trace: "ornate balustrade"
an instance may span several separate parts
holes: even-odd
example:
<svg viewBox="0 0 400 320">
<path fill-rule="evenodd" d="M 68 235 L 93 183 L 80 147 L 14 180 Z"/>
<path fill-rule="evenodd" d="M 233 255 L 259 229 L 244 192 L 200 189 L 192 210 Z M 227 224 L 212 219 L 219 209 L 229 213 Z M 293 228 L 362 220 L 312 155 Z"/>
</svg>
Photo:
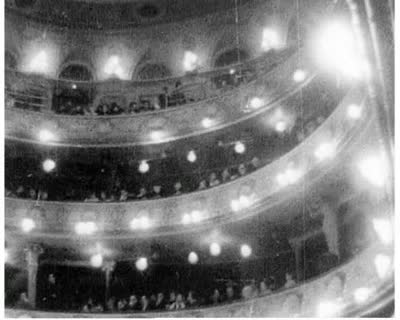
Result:
<svg viewBox="0 0 400 320">
<path fill-rule="evenodd" d="M 50 130 L 54 136 L 52 140 L 46 142 L 58 145 L 75 145 L 96 146 L 148 144 L 172 141 L 181 138 L 200 134 L 225 127 L 239 121 L 253 117 L 269 109 L 274 102 L 296 92 L 313 78 L 313 71 L 307 70 L 307 78 L 302 82 L 293 81 L 293 74 L 297 69 L 298 57 L 292 55 L 288 60 L 280 56 L 281 61 L 286 60 L 269 72 L 265 71 L 271 68 L 262 64 L 253 66 L 256 73 L 255 80 L 224 93 L 220 93 L 215 97 L 180 107 L 147 113 L 141 113 L 134 115 L 106 116 L 99 117 L 91 116 L 75 116 L 57 115 L 50 112 L 36 112 L 14 108 L 6 103 L 6 137 L 12 139 L 26 140 L 32 142 L 40 142 L 38 138 L 38 132 L 42 129 Z M 6 81 L 10 90 L 15 92 L 30 88 L 35 92 L 50 92 L 47 101 L 51 101 L 50 97 L 54 83 L 50 80 L 43 79 L 39 81 L 36 77 L 22 77 L 14 73 L 15 79 L 10 78 Z M 114 81 L 96 84 L 96 100 L 108 95 L 121 96 L 127 100 L 125 93 L 133 91 L 134 85 L 130 82 Z M 163 135 L 155 141 L 152 137 L 153 131 L 162 131 Z M 257 103 L 252 104 L 250 99 L 258 97 Z M 204 75 L 209 80 L 211 75 Z M 199 80 L 197 75 L 191 76 Z M 212 72 L 212 77 L 218 76 Z M 32 99 L 38 99 L 34 94 Z M 120 90 L 120 94 L 114 90 Z"/>
<path fill-rule="evenodd" d="M 393 263 L 387 250 L 378 245 L 373 245 L 356 256 L 352 260 L 329 272 L 316 278 L 290 289 L 277 291 L 269 295 L 245 301 L 212 307 L 170 312 L 157 312 L 114 314 L 109 313 L 99 314 L 64 313 L 6 309 L 5 313 L 6 317 L 14 318 L 27 316 L 37 318 L 57 318 L 94 317 L 98 318 L 107 317 L 129 318 L 134 317 L 149 317 L 153 318 L 168 317 L 286 317 L 299 316 L 303 317 L 324 316 L 359 316 L 363 314 L 362 309 L 382 301 L 382 296 L 388 292 L 392 294 L 393 272 Z M 384 269 L 376 267 L 376 259 L 377 255 L 385 255 L 389 260 L 389 265 Z M 364 294 L 361 299 L 356 294 L 358 289 L 363 289 Z"/>
<path fill-rule="evenodd" d="M 47 202 L 39 202 L 17 199 L 6 199 L 5 203 L 6 213 L 6 231 L 19 233 L 21 218 L 30 217 L 36 222 L 36 228 L 31 232 L 41 236 L 64 237 L 71 236 L 74 230 L 75 223 L 79 221 L 95 221 L 98 227 L 98 235 L 104 238 L 109 237 L 139 237 L 153 234 L 149 230 L 133 232 L 129 227 L 132 219 L 146 216 L 153 227 L 159 233 L 181 224 L 183 215 L 195 212 L 201 218 L 203 226 L 227 217 L 231 219 L 242 218 L 246 215 L 255 214 L 282 200 L 284 195 L 290 195 L 290 185 L 308 175 L 307 183 L 314 179 L 320 171 L 326 172 L 327 168 L 320 170 L 319 166 L 324 164 L 319 163 L 315 156 L 315 148 L 328 139 L 334 142 L 338 154 L 344 149 L 351 140 L 358 136 L 360 128 L 366 128 L 371 115 L 366 98 L 365 89 L 360 87 L 351 90 L 332 114 L 318 129 L 301 144 L 274 162 L 244 177 L 211 189 L 163 199 L 122 203 L 97 203 Z M 350 104 L 356 104 L 363 105 L 363 117 L 357 120 L 351 119 L 347 116 L 347 109 Z M 286 178 L 289 170 L 290 177 Z"/>
</svg>

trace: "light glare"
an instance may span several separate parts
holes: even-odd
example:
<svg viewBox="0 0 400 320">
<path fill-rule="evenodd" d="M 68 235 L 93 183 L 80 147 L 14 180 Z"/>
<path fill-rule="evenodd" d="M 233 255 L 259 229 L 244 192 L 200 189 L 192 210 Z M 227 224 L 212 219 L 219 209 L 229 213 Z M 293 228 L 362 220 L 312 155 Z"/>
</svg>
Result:
<svg viewBox="0 0 400 320">
<path fill-rule="evenodd" d="M 138 259 L 135 264 L 137 269 L 140 271 L 143 271 L 147 269 L 148 267 L 148 262 L 147 258 L 143 257 L 142 257 Z"/>
<path fill-rule="evenodd" d="M 79 235 L 90 235 L 96 232 L 97 231 L 97 227 L 95 222 L 91 221 L 86 221 L 88 222 L 78 222 L 75 226 L 75 232 Z"/>
<path fill-rule="evenodd" d="M 189 72 L 193 71 L 197 68 L 198 64 L 198 56 L 194 53 L 191 51 L 186 51 L 184 55 L 184 59 L 183 64 L 184 70 Z"/>
<path fill-rule="evenodd" d="M 352 119 L 359 119 L 361 117 L 362 111 L 362 107 L 360 105 L 352 104 L 348 106 L 347 111 L 347 116 Z"/>
<path fill-rule="evenodd" d="M 245 258 L 249 257 L 251 255 L 252 251 L 251 247 L 249 245 L 245 244 L 243 245 L 242 245 L 240 250 L 241 254 L 242 257 Z"/>
<path fill-rule="evenodd" d="M 144 160 L 140 162 L 139 167 L 139 172 L 141 173 L 145 173 L 149 171 L 149 165 L 146 160 Z"/>
<path fill-rule="evenodd" d="M 220 255 L 221 251 L 221 248 L 219 244 L 217 243 L 212 243 L 210 246 L 210 253 L 212 256 L 216 256 Z"/>
<path fill-rule="evenodd" d="M 120 59 L 118 56 L 114 55 L 109 58 L 104 66 L 104 71 L 106 75 L 111 76 L 116 76 L 121 79 L 123 78 L 123 69 L 120 64 Z"/>
<path fill-rule="evenodd" d="M 240 154 L 244 153 L 246 149 L 244 144 L 241 142 L 239 141 L 235 143 L 234 149 L 236 153 Z"/>
<path fill-rule="evenodd" d="M 362 176 L 373 185 L 379 187 L 383 187 L 387 180 L 388 170 L 386 162 L 382 156 L 374 155 L 366 157 L 359 162 L 358 168 Z"/>
<path fill-rule="evenodd" d="M 329 301 L 324 301 L 318 304 L 317 313 L 318 317 L 334 317 L 338 312 L 339 307 L 337 304 L 337 303 Z"/>
<path fill-rule="evenodd" d="M 196 154 L 194 150 L 192 150 L 188 152 L 187 159 L 188 161 L 193 163 L 194 162 L 198 159 L 197 158 Z"/>
<path fill-rule="evenodd" d="M 43 142 L 46 142 L 54 140 L 55 138 L 54 134 L 50 131 L 46 129 L 41 129 L 39 133 L 39 140 Z"/>
<path fill-rule="evenodd" d="M 359 304 L 364 303 L 369 298 L 371 294 L 371 290 L 369 288 L 365 288 L 363 287 L 355 290 L 353 294 L 354 296 L 355 301 Z"/>
<path fill-rule="evenodd" d="M 49 159 L 46 159 L 43 163 L 43 170 L 46 172 L 50 172 L 55 169 L 56 165 L 56 164 L 53 160 Z"/>
<path fill-rule="evenodd" d="M 298 82 L 302 82 L 306 79 L 306 75 L 307 75 L 305 71 L 300 69 L 299 69 L 295 71 L 293 75 L 293 79 L 294 81 L 300 83 Z"/>
<path fill-rule="evenodd" d="M 188 256 L 188 260 L 190 264 L 196 264 L 199 260 L 198 255 L 194 252 L 190 252 Z"/>
<path fill-rule="evenodd" d="M 384 219 L 373 219 L 373 224 L 374 228 L 380 239 L 385 245 L 392 243 L 393 235 L 392 226 L 390 222 L 388 220 Z"/>
<path fill-rule="evenodd" d="M 21 227 L 23 232 L 28 233 L 32 231 L 35 227 L 36 226 L 34 221 L 32 219 L 28 218 L 23 218 L 21 222 Z"/>
<path fill-rule="evenodd" d="M 388 272 L 390 267 L 391 261 L 390 257 L 387 256 L 382 254 L 378 254 L 375 258 L 374 262 L 378 276 L 382 279 L 386 276 Z"/>
<path fill-rule="evenodd" d="M 261 46 L 264 51 L 269 51 L 273 49 L 278 49 L 282 47 L 282 43 L 279 35 L 277 31 L 271 28 L 264 28 L 262 38 L 262 42 Z"/>
<path fill-rule="evenodd" d="M 335 144 L 327 142 L 319 145 L 317 149 L 315 150 L 314 154 L 318 161 L 319 160 L 320 161 L 333 158 L 335 154 L 336 148 Z"/>
<path fill-rule="evenodd" d="M 99 253 L 94 255 L 93 255 L 90 260 L 92 267 L 97 268 L 101 267 L 103 263 L 103 256 Z"/>
</svg>

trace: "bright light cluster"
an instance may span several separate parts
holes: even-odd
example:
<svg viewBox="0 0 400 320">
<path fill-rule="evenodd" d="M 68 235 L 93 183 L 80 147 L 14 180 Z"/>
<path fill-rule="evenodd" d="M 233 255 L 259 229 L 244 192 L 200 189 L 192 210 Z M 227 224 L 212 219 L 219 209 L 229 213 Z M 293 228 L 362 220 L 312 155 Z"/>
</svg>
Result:
<svg viewBox="0 0 400 320">
<path fill-rule="evenodd" d="M 271 28 L 264 28 L 262 36 L 262 42 L 261 46 L 264 51 L 269 51 L 273 49 L 280 49 L 282 46 L 282 40 L 278 32 L 276 32 L 278 31 Z"/>
<path fill-rule="evenodd" d="M 43 142 L 46 142 L 55 140 L 55 138 L 54 134 L 50 131 L 46 129 L 41 129 L 39 133 L 39 140 Z"/>
<path fill-rule="evenodd" d="M 235 143 L 234 148 L 235 152 L 239 154 L 243 154 L 245 152 L 246 148 L 244 144 L 240 141 L 239 141 Z"/>
<path fill-rule="evenodd" d="M 145 271 L 148 267 L 148 262 L 147 258 L 143 257 L 142 257 L 138 259 L 135 264 L 137 269 L 140 271 Z"/>
<path fill-rule="evenodd" d="M 293 80 L 298 83 L 303 82 L 306 78 L 307 74 L 306 71 L 299 69 L 295 71 L 293 75 Z"/>
<path fill-rule="evenodd" d="M 206 117 L 202 119 L 201 123 L 204 128 L 209 128 L 214 125 L 214 121 L 211 119 L 207 117 Z"/>
<path fill-rule="evenodd" d="M 188 260 L 190 264 L 194 264 L 198 263 L 199 259 L 199 258 L 196 252 L 190 252 L 188 256 Z"/>
<path fill-rule="evenodd" d="M 35 222 L 30 218 L 23 218 L 21 222 L 21 228 L 23 232 L 28 233 L 32 231 L 36 226 Z"/>
<path fill-rule="evenodd" d="M 369 71 L 367 62 L 360 56 L 356 44 L 356 40 L 353 34 L 352 28 L 344 23 L 333 21 L 318 29 L 319 33 L 316 38 L 314 46 L 317 60 L 322 67 L 334 71 L 351 78 L 361 78 L 367 76 Z"/>
<path fill-rule="evenodd" d="M 120 62 L 120 58 L 116 55 L 112 55 L 114 56 L 109 57 L 104 66 L 104 73 L 109 76 L 115 76 L 121 79 L 123 78 L 123 69 Z"/>
<path fill-rule="evenodd" d="M 359 288 L 354 291 L 353 295 L 356 302 L 356 303 L 360 304 L 366 302 L 370 296 L 371 295 L 371 291 L 369 288 L 361 287 L 363 288 Z"/>
<path fill-rule="evenodd" d="M 38 73 L 47 73 L 49 68 L 49 58 L 47 53 L 43 49 L 36 54 L 36 55 L 32 57 L 28 66 L 28 70 L 31 72 Z"/>
<path fill-rule="evenodd" d="M 54 160 L 50 159 L 46 159 L 43 163 L 43 170 L 46 172 L 50 172 L 54 170 L 56 166 L 56 164 Z"/>
<path fill-rule="evenodd" d="M 196 154 L 194 150 L 192 150 L 188 152 L 187 156 L 187 160 L 192 163 L 196 161 L 197 159 L 197 158 Z"/>
<path fill-rule="evenodd" d="M 258 97 L 255 97 L 251 99 L 249 103 L 249 107 L 252 109 L 258 109 L 260 108 L 265 104 L 263 99 L 262 99 Z"/>
<path fill-rule="evenodd" d="M 391 224 L 388 220 L 384 219 L 373 219 L 373 225 L 375 230 L 379 237 L 382 242 L 383 243 L 387 245 L 388 244 L 392 243 L 393 237 L 393 228 Z"/>
<path fill-rule="evenodd" d="M 130 228 L 133 230 L 139 230 L 137 229 L 145 230 L 151 227 L 151 223 L 150 219 L 147 216 L 143 216 L 138 218 L 133 218 L 130 223 Z"/>
<path fill-rule="evenodd" d="M 148 172 L 150 167 L 149 166 L 148 162 L 146 160 L 142 160 L 139 165 L 139 172 L 144 174 L 144 173 Z"/>
<path fill-rule="evenodd" d="M 213 256 L 219 256 L 221 252 L 221 247 L 217 242 L 216 244 L 215 242 L 210 245 L 210 254 Z"/>
<path fill-rule="evenodd" d="M 352 119 L 359 119 L 361 117 L 362 113 L 362 107 L 359 105 L 354 104 L 350 104 L 347 109 L 347 116 Z"/>
<path fill-rule="evenodd" d="M 194 71 L 198 66 L 198 56 L 194 53 L 191 51 L 186 51 L 184 55 L 183 66 L 184 70 L 188 72 Z"/>
<path fill-rule="evenodd" d="M 254 201 L 254 197 L 245 195 L 241 195 L 238 199 L 233 199 L 231 202 L 231 209 L 235 212 L 242 210 L 251 206 Z"/>
<path fill-rule="evenodd" d="M 103 256 L 99 253 L 97 254 L 96 254 L 92 256 L 91 257 L 90 262 L 92 266 L 92 267 L 97 268 L 101 267 L 103 263 Z"/>
<path fill-rule="evenodd" d="M 334 317 L 338 314 L 340 306 L 336 303 L 332 301 L 321 301 L 317 307 L 317 316 L 320 317 Z"/>
<path fill-rule="evenodd" d="M 336 150 L 336 145 L 333 143 L 329 142 L 325 142 L 320 144 L 315 151 L 314 154 L 318 161 L 322 161 L 327 159 L 331 159 L 335 156 Z"/>
<path fill-rule="evenodd" d="M 282 186 L 286 186 L 294 184 L 302 177 L 303 173 L 300 169 L 297 169 L 290 167 L 283 172 L 277 175 L 277 180 L 278 184 Z"/>
<path fill-rule="evenodd" d="M 152 140 L 157 142 L 162 141 L 165 137 L 166 135 L 164 131 L 159 130 L 155 130 L 151 132 L 150 137 Z"/>
<path fill-rule="evenodd" d="M 75 228 L 75 232 L 79 235 L 90 235 L 96 232 L 97 230 L 97 226 L 95 222 L 91 221 L 86 221 L 88 222 L 80 222 L 76 223 Z"/>
<path fill-rule="evenodd" d="M 182 222 L 184 224 L 198 223 L 199 222 L 203 219 L 203 214 L 201 211 L 197 210 L 193 210 L 190 214 L 187 213 L 183 215 Z"/>
<path fill-rule="evenodd" d="M 358 168 L 362 176 L 369 182 L 373 185 L 379 187 L 383 187 L 388 178 L 388 167 L 387 163 L 384 158 L 382 154 L 375 154 L 377 155 L 372 155 L 364 157 L 358 164 Z"/>
<path fill-rule="evenodd" d="M 249 245 L 245 244 L 243 244 L 240 249 L 241 255 L 243 258 L 247 258 L 251 255 L 252 251 L 251 247 Z"/>
</svg>

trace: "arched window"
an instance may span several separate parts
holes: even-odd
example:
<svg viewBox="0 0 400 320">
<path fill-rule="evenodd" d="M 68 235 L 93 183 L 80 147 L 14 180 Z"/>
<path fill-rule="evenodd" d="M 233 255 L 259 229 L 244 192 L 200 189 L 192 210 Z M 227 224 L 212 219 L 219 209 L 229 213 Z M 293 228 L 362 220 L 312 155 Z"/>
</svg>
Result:
<svg viewBox="0 0 400 320">
<path fill-rule="evenodd" d="M 5 54 L 5 67 L 9 69 L 16 69 L 17 65 L 17 61 L 13 54 L 12 54 L 8 51 L 6 51 Z"/>
<path fill-rule="evenodd" d="M 147 64 L 142 67 L 137 74 L 137 79 L 139 80 L 143 80 L 160 79 L 165 78 L 171 76 L 171 73 L 167 67 L 162 64 L 157 64 L 153 63 L 155 64 Z"/>
<path fill-rule="evenodd" d="M 231 49 L 233 50 L 226 51 L 219 55 L 215 62 L 215 67 L 223 67 L 245 61 L 249 59 L 249 56 L 247 52 L 241 49 L 237 50 L 235 49 Z"/>
<path fill-rule="evenodd" d="M 86 66 L 78 64 L 72 64 L 67 66 L 61 71 L 61 72 L 59 76 L 60 79 L 68 80 L 83 81 L 89 81 L 93 80 L 93 77 L 91 72 Z"/>
</svg>

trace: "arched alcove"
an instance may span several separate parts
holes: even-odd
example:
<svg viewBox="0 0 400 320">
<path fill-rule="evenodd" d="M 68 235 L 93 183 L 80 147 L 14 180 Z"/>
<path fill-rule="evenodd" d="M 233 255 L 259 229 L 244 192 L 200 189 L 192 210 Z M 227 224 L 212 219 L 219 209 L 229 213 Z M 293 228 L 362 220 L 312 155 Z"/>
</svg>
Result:
<svg viewBox="0 0 400 320">
<path fill-rule="evenodd" d="M 145 80 L 160 79 L 165 78 L 171 76 L 171 72 L 170 71 L 165 65 L 157 63 L 147 63 L 144 65 L 139 67 L 137 73 L 136 71 L 135 76 L 134 76 L 136 80 Z"/>
<path fill-rule="evenodd" d="M 91 71 L 87 66 L 80 64 L 69 64 L 62 69 L 59 75 L 59 78 L 64 80 L 85 81 L 89 81 L 93 80 L 93 75 Z"/>
<path fill-rule="evenodd" d="M 230 50 L 224 51 L 223 53 L 219 54 L 215 60 L 214 67 L 223 67 L 239 63 L 245 61 L 249 59 L 249 55 L 245 50 L 241 49 L 237 50 L 238 49 L 232 49 Z"/>
</svg>

